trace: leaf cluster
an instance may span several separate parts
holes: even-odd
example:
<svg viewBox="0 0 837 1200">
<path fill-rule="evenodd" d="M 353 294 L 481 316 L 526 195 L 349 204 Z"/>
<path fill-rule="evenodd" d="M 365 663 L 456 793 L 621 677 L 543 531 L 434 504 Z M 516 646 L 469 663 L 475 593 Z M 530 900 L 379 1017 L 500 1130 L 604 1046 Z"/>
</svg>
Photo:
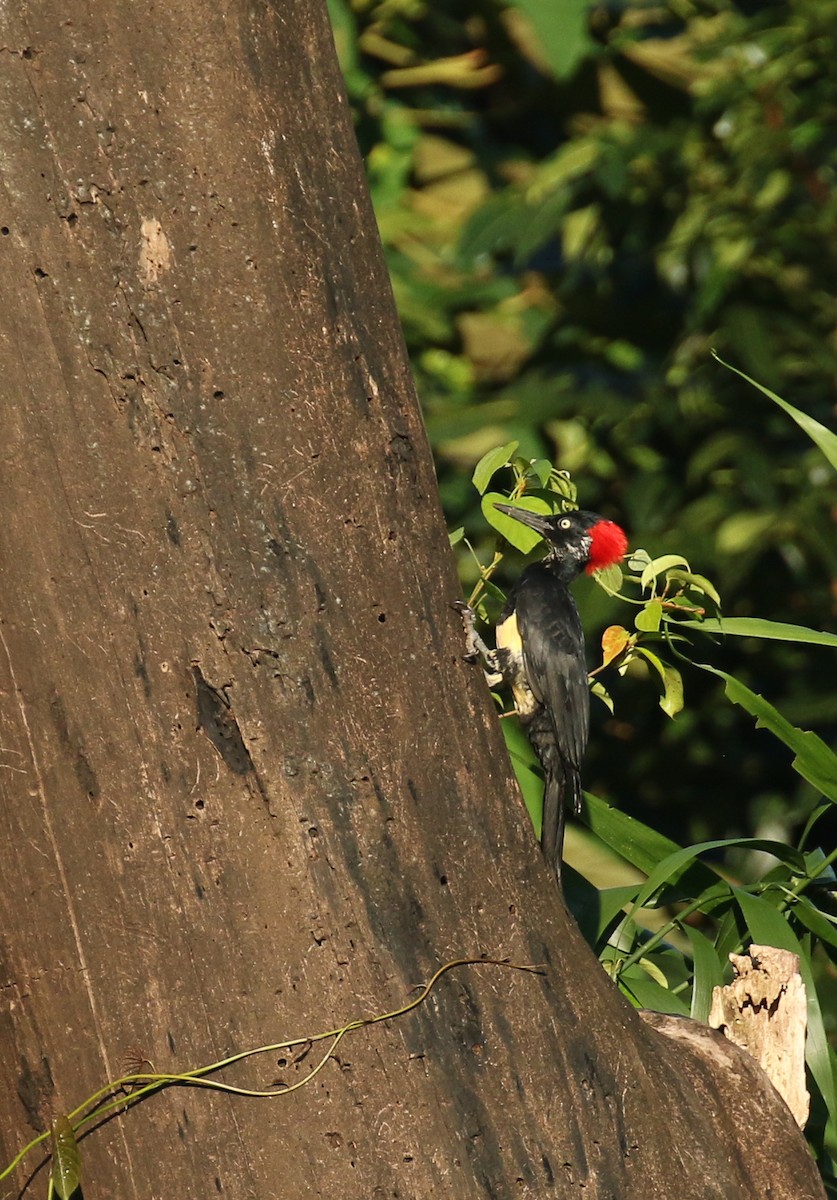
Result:
<svg viewBox="0 0 837 1200">
<path fill-rule="evenodd" d="M 709 563 L 729 620 L 752 620 L 756 611 L 778 623 L 826 629 L 834 618 L 837 547 L 833 523 L 837 486 L 801 433 L 709 358 L 712 345 L 826 426 L 832 418 L 835 347 L 835 110 L 837 106 L 837 0 L 791 0 L 760 6 L 726 0 L 608 6 L 508 0 L 331 0 L 336 30 L 379 223 L 451 524 L 461 528 L 460 570 L 470 590 L 480 579 L 469 545 L 483 562 L 492 554 L 492 534 L 467 476 L 488 450 L 515 441 L 521 462 L 548 461 L 584 483 L 585 506 L 615 517 L 658 557 L 676 553 L 691 563 Z M 719 683 L 708 675 L 691 685 L 693 701 L 677 724 L 665 721 L 644 683 L 638 657 L 614 686 L 621 696 L 619 721 L 601 716 L 589 759 L 590 780 L 602 795 L 629 795 L 634 814 L 681 840 L 739 835 L 755 827 L 797 836 L 812 801 L 809 787 L 781 762 L 761 753 L 756 736 L 723 705 Z M 767 659 L 743 639 L 729 649 L 728 667 L 751 687 L 780 697 L 793 721 L 837 724 L 832 666 L 788 640 Z M 618 607 L 600 588 L 583 596 L 592 625 L 616 623 Z M 493 578 L 501 585 L 510 577 L 502 562 Z"/>
<path fill-rule="evenodd" d="M 832 1174 L 837 1148 L 837 1060 L 828 1040 L 827 1012 L 820 998 L 825 978 L 837 971 L 837 849 L 821 849 L 822 821 L 837 804 L 837 755 L 816 733 L 796 727 L 773 704 L 726 671 L 697 660 L 694 639 L 704 634 L 761 639 L 774 643 L 793 642 L 837 649 L 837 635 L 757 618 L 723 618 L 716 586 L 676 552 L 656 557 L 637 549 L 628 556 L 624 572 L 617 566 L 596 574 L 600 587 L 633 609 L 633 624 L 609 625 L 602 636 L 602 662 L 591 673 L 593 688 L 613 711 L 613 704 L 600 679 L 603 670 L 627 671 L 638 656 L 651 665 L 662 685 L 661 707 L 672 718 L 680 713 L 684 701 L 681 664 L 723 680 L 726 697 L 793 754 L 791 767 L 817 796 L 796 846 L 763 837 L 713 838 L 685 848 L 635 818 L 587 793 L 581 818 L 593 839 L 638 873 L 636 881 L 598 887 L 571 866 L 566 869 L 566 897 L 584 933 L 620 989 L 636 1005 L 707 1021 L 714 989 L 729 981 L 729 956 L 746 950 L 751 943 L 780 947 L 797 954 L 808 999 L 807 1063 L 817 1098 L 809 1134 L 827 1174 Z M 484 515 L 499 535 L 525 553 L 532 549 L 530 539 L 519 539 L 519 526 L 494 509 L 498 499 L 548 513 L 576 506 L 576 490 L 567 475 L 518 458 L 516 442 L 488 452 L 474 470 L 472 483 L 483 496 Z M 534 757 L 519 726 L 503 723 L 513 763 L 536 829 L 539 823 L 542 793 Z M 780 397 L 747 379 L 802 427 L 836 471 L 837 436 Z M 758 855 L 767 864 L 750 880 L 717 869 L 702 857 L 732 850 Z M 472 596 L 484 618 L 490 619 L 490 601 L 503 598 L 490 578 L 499 566 L 503 551 L 498 547 L 486 567 L 475 557 L 481 578 Z M 497 471 L 511 471 L 514 483 L 507 498 L 487 491 Z"/>
</svg>

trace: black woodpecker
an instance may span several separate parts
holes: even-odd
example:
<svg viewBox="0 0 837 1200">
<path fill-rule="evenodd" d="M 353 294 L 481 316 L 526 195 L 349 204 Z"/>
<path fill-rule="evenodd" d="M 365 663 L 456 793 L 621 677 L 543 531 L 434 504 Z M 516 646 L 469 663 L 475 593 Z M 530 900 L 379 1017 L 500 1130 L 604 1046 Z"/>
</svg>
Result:
<svg viewBox="0 0 837 1200">
<path fill-rule="evenodd" d="M 580 766 L 589 736 L 589 691 L 584 639 L 578 610 L 569 585 L 583 570 L 589 573 L 621 561 L 627 548 L 627 536 L 618 525 L 593 513 L 578 510 L 548 517 L 498 503 L 497 508 L 542 535 L 549 549 L 544 559 L 527 567 L 509 594 L 496 626 L 496 649 L 489 659 L 496 673 L 491 683 L 504 682 L 512 691 L 515 708 L 544 770 L 545 780 L 541 848 L 560 885 L 565 812 L 568 805 L 578 814 L 581 800 Z"/>
</svg>

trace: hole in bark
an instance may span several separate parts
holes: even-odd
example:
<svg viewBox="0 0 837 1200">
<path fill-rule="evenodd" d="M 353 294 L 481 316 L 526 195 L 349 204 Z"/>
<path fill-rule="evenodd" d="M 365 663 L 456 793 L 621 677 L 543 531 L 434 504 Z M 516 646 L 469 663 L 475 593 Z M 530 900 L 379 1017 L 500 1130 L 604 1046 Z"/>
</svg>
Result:
<svg viewBox="0 0 837 1200">
<path fill-rule="evenodd" d="M 213 391 L 213 398 L 218 399 L 223 399 L 225 395 L 224 390 L 217 389 Z"/>
<path fill-rule="evenodd" d="M 42 269 L 38 267 L 39 268 L 35 268 L 35 276 L 39 279 L 43 279 L 48 277 L 46 272 Z"/>
<path fill-rule="evenodd" d="M 448 880 L 446 875 L 441 875 L 439 878 L 440 886 L 447 886 Z"/>
<path fill-rule="evenodd" d="M 380 613 L 377 618 L 380 623 L 385 623 L 386 621 L 386 614 L 382 613 Z"/>
<path fill-rule="evenodd" d="M 8 236 L 10 232 L 9 227 L 4 226 L 0 229 L 0 233 L 3 236 Z"/>
<path fill-rule="evenodd" d="M 78 215 L 75 213 L 70 213 L 66 218 L 67 223 L 69 226 L 73 226 L 77 223 L 78 219 Z"/>
<path fill-rule="evenodd" d="M 195 801 L 194 807 L 200 811 L 202 811 L 205 807 L 205 802 L 202 798 Z"/>
</svg>

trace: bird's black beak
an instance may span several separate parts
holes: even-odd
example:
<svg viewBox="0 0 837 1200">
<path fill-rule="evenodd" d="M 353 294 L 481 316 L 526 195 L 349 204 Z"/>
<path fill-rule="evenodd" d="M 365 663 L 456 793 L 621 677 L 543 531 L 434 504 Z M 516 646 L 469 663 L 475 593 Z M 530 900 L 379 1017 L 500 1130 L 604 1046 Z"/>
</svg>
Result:
<svg viewBox="0 0 837 1200">
<path fill-rule="evenodd" d="M 511 517 L 545 537 L 551 528 L 551 516 L 537 513 L 503 504 L 495 504 L 497 510 Z"/>
</svg>

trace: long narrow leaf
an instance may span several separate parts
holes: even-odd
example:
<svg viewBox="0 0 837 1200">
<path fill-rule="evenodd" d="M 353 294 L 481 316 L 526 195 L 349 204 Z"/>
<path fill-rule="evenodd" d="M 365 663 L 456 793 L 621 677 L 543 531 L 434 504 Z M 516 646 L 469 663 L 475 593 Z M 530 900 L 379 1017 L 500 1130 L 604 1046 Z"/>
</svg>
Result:
<svg viewBox="0 0 837 1200">
<path fill-rule="evenodd" d="M 581 819 L 600 840 L 648 876 L 662 860 L 681 849 L 677 844 L 654 830 L 589 793 L 585 793 L 585 801 Z M 698 893 L 718 881 L 715 873 L 701 863 L 695 863 L 688 871 L 688 885 L 693 895 Z M 686 877 L 680 882 L 686 883 Z"/>
<path fill-rule="evenodd" d="M 667 881 L 679 875 L 682 867 L 703 853 L 714 850 L 732 848 L 754 849 L 770 854 L 786 863 L 793 869 L 800 872 L 806 870 L 803 856 L 797 851 L 783 843 L 762 839 L 742 837 L 707 841 L 678 850 L 659 863 L 638 894 L 635 903 L 635 907 L 642 907 L 657 891 Z"/>
<path fill-rule="evenodd" d="M 728 618 L 708 618 L 704 620 L 677 620 L 677 627 L 696 629 L 709 633 L 743 637 L 752 637 L 771 640 L 788 641 L 806 644 L 821 645 L 837 648 L 837 635 L 792 624 L 771 621 L 759 618 Z"/>
<path fill-rule="evenodd" d="M 712 942 L 698 930 L 688 925 L 683 926 L 691 944 L 694 971 L 690 1014 L 693 1019 L 706 1023 L 709 1015 L 714 988 L 724 984 L 723 965 Z"/>
<path fill-rule="evenodd" d="M 809 930 L 825 946 L 837 951 L 837 927 L 805 896 L 801 896 L 791 910 L 793 917 Z"/>
<path fill-rule="evenodd" d="M 713 350 L 713 355 L 719 363 L 742 378 L 770 399 L 790 415 L 822 452 L 837 471 L 837 435 L 807 414 L 796 408 L 773 392 L 723 360 Z"/>
<path fill-rule="evenodd" d="M 770 703 L 729 674 L 706 664 L 695 664 L 724 680 L 726 693 L 729 699 L 743 708 L 756 718 L 757 728 L 767 728 L 796 754 L 792 764 L 795 770 L 830 800 L 837 802 L 837 755 L 813 732 L 800 730 L 789 723 Z"/>
<path fill-rule="evenodd" d="M 636 1007 L 650 1009 L 659 1012 L 682 1016 L 689 1016 L 689 1008 L 680 997 L 654 980 L 641 967 L 633 967 L 627 972 L 620 974 L 618 982 L 621 989 Z"/>
</svg>

